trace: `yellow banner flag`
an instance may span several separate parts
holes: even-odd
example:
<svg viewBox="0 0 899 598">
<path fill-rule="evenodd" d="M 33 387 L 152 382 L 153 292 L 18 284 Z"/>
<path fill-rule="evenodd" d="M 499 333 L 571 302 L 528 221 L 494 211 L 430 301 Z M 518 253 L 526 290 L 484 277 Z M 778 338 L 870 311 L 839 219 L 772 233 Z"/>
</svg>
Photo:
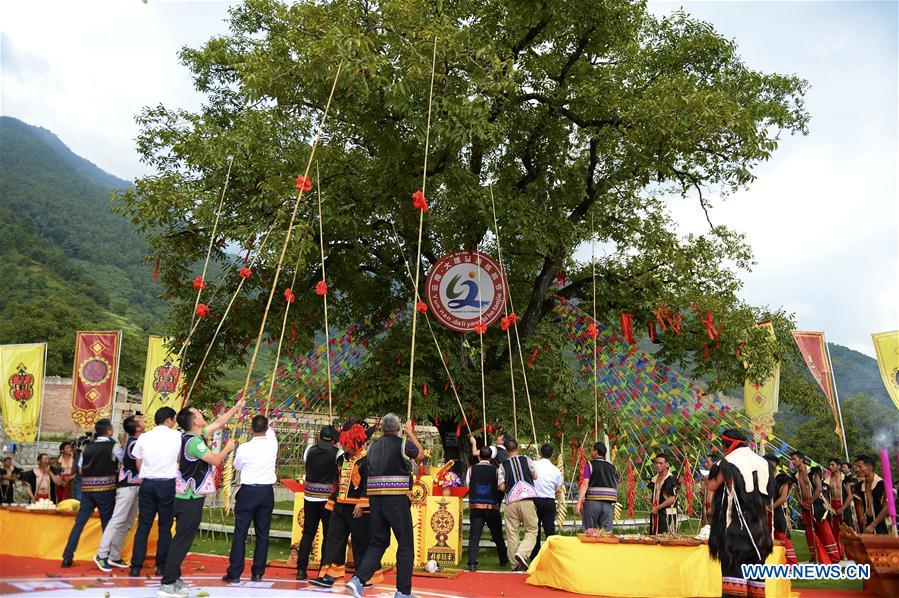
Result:
<svg viewBox="0 0 899 598">
<path fill-rule="evenodd" d="M 770 376 L 758 385 L 748 380 L 744 382 L 744 408 L 746 413 L 751 419 L 760 421 L 769 419 L 779 410 L 779 387 L 780 365 L 776 364 L 774 369 Z M 765 328 L 773 341 L 775 337 L 773 326 L 771 322 L 764 322 L 757 325 L 761 328 Z"/>
<path fill-rule="evenodd" d="M 899 331 L 892 331 L 872 334 L 872 337 L 882 378 L 886 388 L 895 406 L 899 409 Z"/>
<path fill-rule="evenodd" d="M 46 354 L 46 343 L 7 345 L 0 346 L 0 375 L 2 375 L 2 410 L 4 427 L 7 435 L 16 442 L 34 442 L 37 437 L 42 401 Z"/>
<path fill-rule="evenodd" d="M 165 406 L 172 407 L 176 411 L 180 409 L 182 400 L 183 380 L 181 374 L 181 362 L 176 353 L 171 352 L 166 345 L 172 341 L 168 337 L 150 336 L 149 339 L 142 402 L 142 411 L 147 430 L 154 426 L 154 417 L 157 410 Z"/>
</svg>

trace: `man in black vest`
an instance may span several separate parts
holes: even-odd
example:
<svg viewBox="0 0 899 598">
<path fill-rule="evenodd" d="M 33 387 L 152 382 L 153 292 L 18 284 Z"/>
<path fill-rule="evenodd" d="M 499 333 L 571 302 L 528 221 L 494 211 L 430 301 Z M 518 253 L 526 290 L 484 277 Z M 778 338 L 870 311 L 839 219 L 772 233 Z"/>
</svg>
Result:
<svg viewBox="0 0 899 598">
<path fill-rule="evenodd" d="M 538 478 L 533 463 L 525 456 L 519 455 L 519 445 L 514 438 L 505 436 L 505 445 L 509 458 L 501 464 L 498 470 L 498 488 L 505 493 L 505 505 L 504 520 L 507 533 L 507 547 L 509 560 L 517 562 L 512 572 L 526 572 L 529 565 L 528 557 L 535 546 L 538 522 L 534 500 L 537 496 L 533 481 Z M 519 539 L 519 527 L 524 527 L 524 540 Z"/>
<path fill-rule="evenodd" d="M 174 515 L 176 529 L 166 561 L 157 596 L 161 598 L 182 598 L 188 595 L 185 584 L 181 581 L 181 565 L 189 550 L 200 525 L 206 496 L 215 494 L 214 468 L 220 465 L 236 447 L 234 439 L 229 439 L 220 453 L 214 453 L 208 448 L 206 437 L 225 426 L 243 407 L 245 401 L 241 398 L 235 405 L 212 423 L 207 424 L 201 412 L 192 407 L 184 407 L 176 416 L 177 423 L 182 430 L 177 477 L 175 486 Z"/>
<path fill-rule="evenodd" d="M 320 522 L 323 530 L 323 542 L 328 535 L 330 512 L 325 508 L 329 497 L 334 489 L 338 476 L 336 439 L 338 434 L 332 425 L 326 425 L 321 428 L 317 444 L 308 447 L 304 453 L 305 471 L 304 490 L 303 531 L 298 551 L 296 580 L 307 580 L 307 569 L 310 555 Z M 325 553 L 323 544 L 321 553 Z"/>
<path fill-rule="evenodd" d="M 620 480 L 620 476 L 615 466 L 605 459 L 607 451 L 606 445 L 602 442 L 595 442 L 591 452 L 592 460 L 585 464 L 579 486 L 579 496 L 575 514 L 582 514 L 582 526 L 583 530 L 601 527 L 608 532 L 612 532 L 614 513 L 614 504 L 617 500 L 617 487 Z"/>
<path fill-rule="evenodd" d="M 412 485 L 412 469 L 407 458 L 419 462 L 423 451 L 417 439 L 411 422 L 407 422 L 405 429 L 407 441 L 400 437 L 401 425 L 399 417 L 393 413 L 388 413 L 380 420 L 383 437 L 373 443 L 368 452 L 368 469 L 367 491 L 370 503 L 371 531 L 371 541 L 363 559 L 356 569 L 355 576 L 347 583 L 346 590 L 357 598 L 361 598 L 364 586 L 381 566 L 381 559 L 389 545 L 391 530 L 397 540 L 396 565 L 396 576 L 397 591 L 394 598 L 411 598 L 414 557 L 414 545 L 410 497 Z"/>
<path fill-rule="evenodd" d="M 97 421 L 95 425 L 95 439 L 87 444 L 82 451 L 78 464 L 82 479 L 82 496 L 78 513 L 63 553 L 62 567 L 72 567 L 74 555 L 84 526 L 96 508 L 100 514 L 101 525 L 104 531 L 112 515 L 115 506 L 116 480 L 118 467 L 114 452 L 116 444 L 112 439 L 113 427 L 109 419 L 104 418 Z"/>
<path fill-rule="evenodd" d="M 479 462 L 468 469 L 466 485 L 469 489 L 470 528 L 468 554 L 469 571 L 475 572 L 477 568 L 480 538 L 485 524 L 487 525 L 498 554 L 500 566 L 505 566 L 509 564 L 506 546 L 503 536 L 500 509 L 502 494 L 498 489 L 497 468 L 491 462 L 492 452 L 490 447 L 482 447 L 479 452 Z"/>
<path fill-rule="evenodd" d="M 121 547 L 127 534 L 131 528 L 138 513 L 138 495 L 140 487 L 140 480 L 136 460 L 132 452 L 134 445 L 144 429 L 144 421 L 140 415 L 130 415 L 123 421 L 123 428 L 127 436 L 124 448 L 116 447 L 116 456 L 121 462 L 118 477 L 114 511 L 112 517 L 103 533 L 94 562 L 101 571 L 110 572 L 114 568 L 130 568 L 121 556 Z"/>
</svg>

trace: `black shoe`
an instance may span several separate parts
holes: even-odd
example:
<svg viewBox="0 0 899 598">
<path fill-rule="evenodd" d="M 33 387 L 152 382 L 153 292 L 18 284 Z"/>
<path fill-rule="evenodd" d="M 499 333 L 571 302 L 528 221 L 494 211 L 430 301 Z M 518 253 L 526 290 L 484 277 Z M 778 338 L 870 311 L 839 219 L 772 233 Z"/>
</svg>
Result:
<svg viewBox="0 0 899 598">
<path fill-rule="evenodd" d="M 477 571 L 477 566 L 475 565 L 469 565 L 468 570 L 468 571 L 473 573 Z"/>
<path fill-rule="evenodd" d="M 329 575 L 323 575 L 323 576 L 310 580 L 309 579 L 309 583 L 317 587 L 332 588 L 336 580 L 335 578 Z"/>
<path fill-rule="evenodd" d="M 141 569 L 131 568 L 129 572 L 129 577 L 140 577 L 141 575 Z"/>
<path fill-rule="evenodd" d="M 529 566 L 529 563 L 526 557 L 523 555 L 517 553 L 513 556 L 518 564 L 523 570 L 527 570 Z"/>
<path fill-rule="evenodd" d="M 224 582 L 230 584 L 235 584 L 240 582 L 240 578 L 235 578 L 229 577 L 227 574 L 220 579 Z"/>
<path fill-rule="evenodd" d="M 297 571 L 296 576 L 296 580 L 302 581 L 308 579 L 308 575 L 306 571 L 302 571 Z"/>
<path fill-rule="evenodd" d="M 514 573 L 523 573 L 527 571 L 527 569 L 521 567 L 521 566 L 517 564 L 510 570 Z"/>
<path fill-rule="evenodd" d="M 68 558 L 63 558 L 61 565 L 62 568 L 68 568 L 73 566 L 73 560 Z"/>
<path fill-rule="evenodd" d="M 374 584 L 373 584 L 370 582 L 366 582 L 362 584 L 363 589 L 368 589 L 372 588 Z"/>
<path fill-rule="evenodd" d="M 251 580 L 253 582 L 261 582 L 263 579 L 264 578 L 260 575 L 252 575 Z"/>
</svg>

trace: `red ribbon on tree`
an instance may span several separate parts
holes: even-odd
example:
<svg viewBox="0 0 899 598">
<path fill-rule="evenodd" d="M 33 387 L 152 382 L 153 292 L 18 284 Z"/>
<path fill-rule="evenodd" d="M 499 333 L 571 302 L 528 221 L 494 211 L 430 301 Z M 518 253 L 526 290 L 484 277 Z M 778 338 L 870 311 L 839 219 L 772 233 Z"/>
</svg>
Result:
<svg viewBox="0 0 899 598">
<path fill-rule="evenodd" d="M 419 313 L 426 314 L 428 310 L 428 307 L 426 303 L 419 299 L 416 304 L 416 309 Z"/>
<path fill-rule="evenodd" d="M 199 276 L 193 280 L 193 285 L 195 289 L 199 290 L 204 289 L 206 288 L 206 284 L 202 276 Z"/>
<path fill-rule="evenodd" d="M 292 304 L 294 303 L 295 299 L 295 297 L 293 293 L 291 288 L 287 288 L 284 293 L 284 296 L 287 303 Z"/>
<path fill-rule="evenodd" d="M 487 330 L 487 326 L 482 322 L 484 321 L 480 320 L 475 324 L 474 329 L 474 331 L 480 335 L 483 335 Z"/>
<path fill-rule="evenodd" d="M 327 284 L 325 280 L 321 280 L 317 282 L 315 289 L 316 294 L 320 296 L 326 296 L 328 288 Z"/>
<path fill-rule="evenodd" d="M 417 209 L 421 210 L 427 214 L 429 208 L 427 200 L 424 194 L 421 190 L 419 190 L 412 194 L 413 206 Z"/>
<path fill-rule="evenodd" d="M 250 268 L 246 267 L 242 267 L 239 271 L 239 276 L 244 279 L 248 278 L 252 275 L 252 271 Z"/>
<path fill-rule="evenodd" d="M 598 328 L 595 323 L 591 323 L 587 328 L 587 333 L 590 338 L 593 339 L 597 338 L 598 334 Z"/>
<path fill-rule="evenodd" d="M 635 515 L 634 507 L 635 499 L 635 493 L 636 487 L 634 466 L 632 460 L 629 458 L 626 473 L 626 486 L 627 506 L 629 517 L 634 519 Z"/>
<path fill-rule="evenodd" d="M 539 352 L 539 348 L 535 348 L 532 354 L 527 363 L 527 366 L 530 367 L 537 356 Z"/>
<path fill-rule="evenodd" d="M 655 322 L 650 322 L 648 325 L 649 336 L 652 343 L 656 343 L 655 326 Z"/>
<path fill-rule="evenodd" d="M 154 273 L 154 280 L 158 280 L 161 260 L 161 256 L 157 256 L 157 259 L 155 264 Z"/>
<path fill-rule="evenodd" d="M 635 344 L 635 339 L 633 333 L 633 315 L 622 311 L 621 316 L 621 324 L 622 332 L 625 337 L 626 341 L 630 344 Z"/>
<path fill-rule="evenodd" d="M 196 315 L 202 318 L 208 316 L 209 312 L 210 312 L 209 307 L 205 304 L 201 303 L 197 305 L 195 311 Z"/>
<path fill-rule="evenodd" d="M 518 322 L 518 318 L 517 314 L 513 311 L 508 316 L 509 323 L 510 325 L 514 325 Z"/>
<path fill-rule="evenodd" d="M 296 181 L 296 188 L 303 192 L 307 192 L 311 191 L 312 187 L 312 183 L 310 178 L 303 175 L 299 175 Z"/>
<path fill-rule="evenodd" d="M 503 331 L 507 331 L 509 328 L 511 324 L 508 317 L 502 317 L 500 321 L 500 329 Z"/>
</svg>

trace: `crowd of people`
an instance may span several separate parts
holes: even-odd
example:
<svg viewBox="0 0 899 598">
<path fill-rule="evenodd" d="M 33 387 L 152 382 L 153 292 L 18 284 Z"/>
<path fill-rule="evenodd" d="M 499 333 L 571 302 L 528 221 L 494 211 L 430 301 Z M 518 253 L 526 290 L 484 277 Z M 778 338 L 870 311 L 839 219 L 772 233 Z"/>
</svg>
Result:
<svg viewBox="0 0 899 598">
<path fill-rule="evenodd" d="M 161 580 L 158 596 L 176 598 L 188 595 L 180 570 L 201 523 L 206 498 L 216 492 L 214 470 L 235 450 L 234 466 L 241 476 L 234 507 L 235 526 L 225 582 L 238 583 L 244 573 L 246 541 L 252 523 L 256 539 L 250 574 L 254 582 L 265 574 L 279 443 L 266 417 L 260 413 L 251 419 L 252 438 L 238 447 L 232 438 L 216 453 L 207 440 L 242 410 L 240 401 L 210 424 L 196 408 L 159 408 L 148 432 L 140 415 L 131 415 L 122 422 L 124 434 L 117 443 L 109 418 L 97 421 L 92 439 L 78 447 L 65 442 L 55 463 L 42 453 L 33 469 L 22 472 L 7 456 L 0 471 L 0 502 L 13 503 L 16 483 L 21 483 L 30 501 L 78 496 L 81 504 L 62 554 L 62 567 L 71 566 L 84 526 L 96 509 L 104 532 L 94 560 L 99 570 L 128 569 L 131 576 L 141 576 L 153 521 L 159 530 L 154 569 Z M 790 496 L 794 496 L 813 563 L 837 563 L 847 558 L 839 541 L 841 524 L 860 533 L 887 534 L 887 491 L 871 457 L 862 454 L 852 464 L 831 458 L 825 470 L 796 450 L 785 464 L 777 455 L 756 455 L 742 431 L 728 430 L 721 435 L 721 452 L 706 455 L 696 482 L 703 504 L 701 522 L 709 526 L 709 552 L 721 562 L 724 595 L 751 596 L 764 593 L 764 581 L 743 579 L 740 565 L 764 562 L 777 539 L 785 543 L 787 563 L 798 562 L 791 540 Z M 380 420 L 381 437 L 372 442 L 376 429 L 354 419 L 339 427 L 324 425 L 305 453 L 304 525 L 298 549 L 296 578 L 327 589 L 346 577 L 346 553 L 350 544 L 356 569 L 344 588 L 357 598 L 380 577 L 381 560 L 393 534 L 396 539 L 397 598 L 411 597 L 414 548 L 410 497 L 415 463 L 425 455 L 410 423 L 404 427 L 392 412 Z M 487 526 L 501 564 L 523 573 L 540 550 L 540 538 L 556 534 L 557 498 L 566 491 L 561 471 L 552 463 L 553 445 L 540 445 L 536 461 L 522 454 L 516 438 L 500 435 L 493 444 L 480 445 L 471 438 L 471 462 L 465 475 L 469 501 L 468 569 L 477 572 L 481 538 Z M 600 529 L 611 534 L 621 476 L 607 456 L 607 444 L 597 441 L 580 469 L 576 508 L 583 530 Z M 647 482 L 649 535 L 677 533 L 680 482 L 667 456 L 662 452 L 651 459 L 655 474 Z M 319 525 L 324 531 L 318 575 L 311 580 L 307 571 Z M 137 523 L 130 563 L 125 561 L 120 549 L 136 518 Z"/>
</svg>

